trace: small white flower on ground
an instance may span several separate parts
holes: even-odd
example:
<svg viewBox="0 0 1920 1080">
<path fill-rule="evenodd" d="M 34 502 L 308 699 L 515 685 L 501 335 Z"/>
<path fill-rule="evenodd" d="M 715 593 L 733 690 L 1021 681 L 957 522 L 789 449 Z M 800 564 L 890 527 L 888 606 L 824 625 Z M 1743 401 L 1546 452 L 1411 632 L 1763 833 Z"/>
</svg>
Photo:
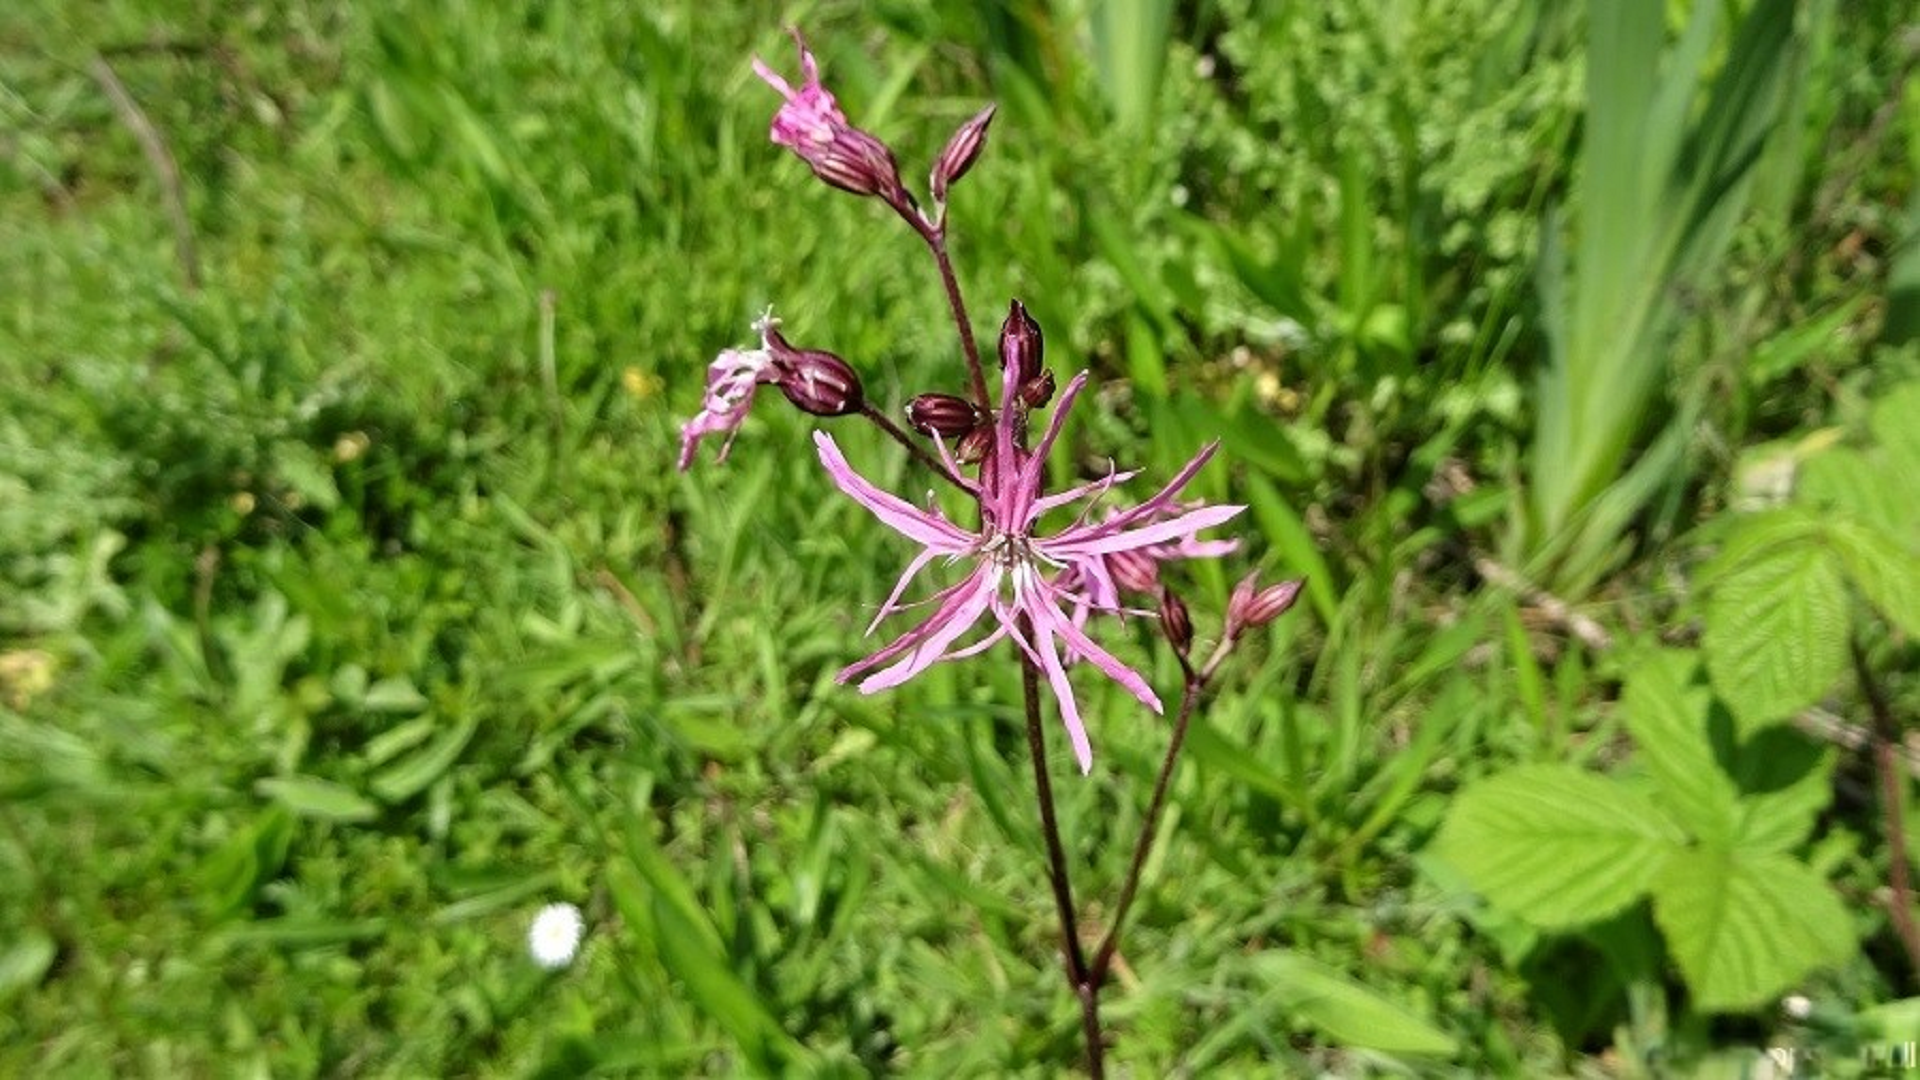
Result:
<svg viewBox="0 0 1920 1080">
<path fill-rule="evenodd" d="M 584 925 L 580 910 L 571 903 L 553 903 L 542 908 L 536 915 L 531 925 L 528 937 L 528 947 L 533 960 L 543 968 L 556 969 L 566 966 L 573 960 L 582 937 Z"/>
<path fill-rule="evenodd" d="M 1805 1020 L 1810 1016 L 1813 1010 L 1812 1002 L 1804 995 L 1791 995 L 1783 999 L 1782 1006 L 1784 1013 L 1789 1017 L 1796 1020 Z"/>
</svg>

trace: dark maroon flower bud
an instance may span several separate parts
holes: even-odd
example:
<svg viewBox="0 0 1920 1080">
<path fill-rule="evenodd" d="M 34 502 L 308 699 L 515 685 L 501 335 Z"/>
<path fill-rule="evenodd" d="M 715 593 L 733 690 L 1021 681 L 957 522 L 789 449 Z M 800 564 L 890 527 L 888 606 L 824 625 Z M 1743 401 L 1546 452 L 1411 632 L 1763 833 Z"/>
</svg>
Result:
<svg viewBox="0 0 1920 1080">
<path fill-rule="evenodd" d="M 1112 553 L 1106 556 L 1106 567 L 1117 585 L 1129 591 L 1150 594 L 1159 591 L 1158 560 L 1141 549 L 1131 549 Z"/>
<path fill-rule="evenodd" d="M 995 113 L 996 105 L 990 105 L 957 128 L 941 152 L 930 174 L 930 188 L 935 202 L 945 202 L 950 185 L 958 181 L 968 172 L 983 148 L 988 127 Z"/>
<path fill-rule="evenodd" d="M 1030 381 L 1038 377 L 1042 370 L 1044 344 L 1042 330 L 1019 301 L 1015 300 L 1011 303 L 1009 315 L 1001 327 L 1000 354 L 1003 368 L 1012 365 L 1017 373 L 1019 385 L 1023 387 Z"/>
<path fill-rule="evenodd" d="M 1304 584 L 1304 579 L 1282 582 L 1263 588 L 1256 588 L 1257 575 L 1250 574 L 1237 585 L 1230 597 L 1226 615 L 1226 633 L 1230 638 L 1237 639 L 1254 629 L 1272 622 L 1295 603 Z"/>
<path fill-rule="evenodd" d="M 1050 401 L 1055 391 L 1056 383 L 1051 370 L 1043 370 L 1038 377 L 1028 380 L 1021 388 L 1019 396 L 1023 405 L 1030 409 L 1043 407 Z"/>
<path fill-rule="evenodd" d="M 774 382 L 790 402 L 805 412 L 821 416 L 839 416 L 860 412 L 864 406 L 863 388 L 857 374 L 848 363 L 835 354 L 821 350 L 796 349 L 775 329 L 769 328 L 765 337 L 768 349 L 774 360 Z"/>
<path fill-rule="evenodd" d="M 856 128 L 846 127 L 835 131 L 832 141 L 802 156 L 820 179 L 833 186 L 857 195 L 878 195 L 890 203 L 906 196 L 892 151 L 875 137 Z"/>
<path fill-rule="evenodd" d="M 974 464 L 983 461 L 992 447 L 994 436 L 994 429 L 991 423 L 987 423 L 973 429 L 962 439 L 954 452 L 958 461 L 964 464 Z"/>
<path fill-rule="evenodd" d="M 1159 619 L 1163 632 L 1176 651 L 1183 656 L 1187 654 L 1192 640 L 1192 625 L 1187 607 L 1177 595 L 1169 590 L 1162 592 L 1159 609 Z"/>
<path fill-rule="evenodd" d="M 934 393 L 923 393 L 910 400 L 905 409 L 910 426 L 925 434 L 949 438 L 958 438 L 971 432 L 986 419 L 981 409 L 970 401 L 953 395 Z"/>
</svg>

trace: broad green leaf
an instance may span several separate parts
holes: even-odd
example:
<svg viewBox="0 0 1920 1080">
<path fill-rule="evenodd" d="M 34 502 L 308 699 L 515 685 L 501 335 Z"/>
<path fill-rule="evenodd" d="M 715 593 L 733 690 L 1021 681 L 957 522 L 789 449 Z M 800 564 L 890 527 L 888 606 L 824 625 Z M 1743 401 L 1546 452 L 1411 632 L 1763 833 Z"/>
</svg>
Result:
<svg viewBox="0 0 1920 1080">
<path fill-rule="evenodd" d="M 1910 997 L 1882 1003 L 1860 1011 L 1858 1016 L 1864 1036 L 1889 1043 L 1913 1042 L 1920 1039 L 1920 997 Z"/>
<path fill-rule="evenodd" d="M 1733 775 L 1743 793 L 1734 841 L 1741 853 L 1747 856 L 1788 852 L 1802 844 L 1811 833 L 1818 816 L 1832 802 L 1833 790 L 1831 781 L 1835 755 L 1793 728 L 1782 726 L 1756 733 L 1740 746 Z"/>
<path fill-rule="evenodd" d="M 1723 578 L 1742 570 L 1747 564 L 1770 557 L 1781 548 L 1818 541 L 1827 523 L 1823 516 L 1802 507 L 1787 507 L 1729 519 L 1731 524 L 1720 541 L 1719 549 L 1697 575 L 1700 588 L 1710 590 Z"/>
<path fill-rule="evenodd" d="M 1684 834 L 1645 797 L 1626 786 L 1565 765 L 1525 765 L 1467 787 L 1458 795 L 1437 840 L 1438 854 L 1458 867 L 1489 902 L 1547 928 L 1564 927 L 1593 922 L 1616 912 L 1640 898 L 1668 858 L 1683 852 Z"/>
<path fill-rule="evenodd" d="M 1851 581 L 1879 614 L 1911 637 L 1920 638 L 1920 546 L 1905 544 L 1879 529 L 1849 521 L 1834 521 L 1828 529 L 1828 539 Z"/>
<path fill-rule="evenodd" d="M 1821 965 L 1842 961 L 1854 947 L 1850 916 L 1828 884 L 1800 862 L 1780 854 L 1745 856 L 1726 849 L 1710 847 L 1670 862 L 1654 884 L 1654 914 L 1699 1008 L 1713 1013 L 1759 1007 Z"/>
<path fill-rule="evenodd" d="M 1851 447 L 1832 447 L 1810 458 L 1801 468 L 1795 496 L 1808 505 L 1827 510 L 1837 510 L 1863 524 L 1897 535 L 1913 521 L 1920 502 L 1899 484 L 1886 482 L 1890 473 L 1885 463 L 1871 460 L 1868 455 Z M 1920 474 L 1892 472 L 1894 476 Z"/>
<path fill-rule="evenodd" d="M 383 802 L 394 803 L 405 801 L 426 788 L 450 768 L 462 753 L 477 727 L 477 721 L 471 718 L 444 732 L 419 750 L 409 754 L 376 773 L 370 782 L 371 789 Z"/>
<path fill-rule="evenodd" d="M 1143 395 L 1156 399 L 1164 399 L 1168 393 L 1166 358 L 1161 342 L 1146 319 L 1136 311 L 1127 313 L 1126 351 L 1129 377 Z"/>
<path fill-rule="evenodd" d="M 1343 1045 L 1396 1053 L 1450 1055 L 1458 1049 L 1457 1041 L 1421 1015 L 1328 966 L 1296 954 L 1275 952 L 1260 956 L 1252 962 L 1252 969 L 1272 990 L 1273 996 L 1311 1025 Z"/>
<path fill-rule="evenodd" d="M 344 822 L 363 822 L 375 818 L 379 811 L 377 805 L 351 789 L 331 781 L 313 777 L 295 776 L 263 778 L 255 783 L 255 791 L 274 800 L 299 817 Z"/>
<path fill-rule="evenodd" d="M 1175 37 L 1171 22 L 1175 5 L 1169 0 L 1101 0 L 1087 7 L 1090 34 L 1086 38 L 1094 71 L 1122 130 L 1132 132 L 1145 131 L 1155 113 L 1167 58 Z"/>
<path fill-rule="evenodd" d="M 5 1001 L 26 990 L 30 990 L 39 984 L 51 967 L 58 951 L 56 943 L 52 937 L 38 928 L 28 927 L 22 929 L 0 952 L 0 1001 Z"/>
<path fill-rule="evenodd" d="M 247 829 L 234 833 L 206 860 L 201 869 L 208 905 L 216 916 L 232 914 L 250 904 L 261 886 L 279 874 L 291 845 L 296 825 L 293 817 L 283 806 L 270 807 Z"/>
<path fill-rule="evenodd" d="M 1828 311 L 1782 330 L 1755 346 L 1741 373 L 1751 386 L 1757 387 L 1796 370 L 1812 358 L 1846 346 L 1840 343 L 1846 341 L 1845 328 L 1857 319 L 1870 296 L 1863 292 L 1833 305 Z"/>
<path fill-rule="evenodd" d="M 1729 707 L 1742 734 L 1790 719 L 1794 713 L 1818 700 L 1838 680 L 1846 665 L 1847 598 L 1838 567 L 1830 551 L 1809 542 L 1780 547 L 1716 579 L 1706 603 L 1703 643 L 1714 689 Z"/>
<path fill-rule="evenodd" d="M 1894 477 L 1904 478 L 1909 492 L 1920 479 L 1920 424 L 1915 421 L 1920 415 L 1920 379 L 1902 384 L 1886 394 L 1875 404 L 1869 418 L 1869 425 L 1877 444 L 1886 455 Z M 1908 504 L 1911 513 L 1920 513 L 1910 498 Z M 1916 192 L 1914 207 L 1920 210 L 1920 192 Z M 1910 244 L 1909 249 L 1920 250 L 1920 244 Z M 1909 252 L 1908 261 L 1920 260 Z"/>
<path fill-rule="evenodd" d="M 1220 403 L 1198 393 L 1184 393 L 1176 395 L 1175 402 L 1181 416 L 1201 439 L 1218 438 L 1226 455 L 1236 462 L 1250 465 L 1283 483 L 1299 484 L 1309 480 L 1308 468 L 1298 449 L 1282 427 L 1280 420 L 1263 414 L 1251 406 Z"/>
<path fill-rule="evenodd" d="M 1586 57 L 1587 103 L 1577 185 L 1579 243 L 1569 266 L 1556 221 L 1544 228 L 1540 280 L 1550 358 L 1541 371 L 1528 488 L 1526 540 L 1530 556 L 1561 552 L 1557 576 L 1584 585 L 1664 477 L 1643 472 L 1644 483 L 1613 487 L 1648 419 L 1670 351 L 1667 343 L 1681 310 L 1677 297 L 1713 276 L 1750 201 L 1754 168 L 1783 108 L 1798 65 L 1793 0 L 1760 0 L 1747 8 L 1724 54 L 1715 48 L 1722 5 L 1692 4 L 1687 31 L 1671 49 L 1664 49 L 1667 6 L 1654 0 L 1590 0 Z M 1590 514 L 1603 492 L 1612 492 L 1614 505 Z M 1707 87 L 1704 109 L 1695 104 L 1702 86 Z M 1708 79 L 1708 57 L 1717 65 Z"/>
<path fill-rule="evenodd" d="M 1664 801 L 1694 836 L 1723 841 L 1731 838 L 1738 812 L 1738 790 L 1717 759 L 1707 728 L 1712 694 L 1697 681 L 1698 663 L 1694 652 L 1659 648 L 1630 666 L 1623 697 L 1624 714 L 1640 755 L 1657 782 Z"/>
</svg>

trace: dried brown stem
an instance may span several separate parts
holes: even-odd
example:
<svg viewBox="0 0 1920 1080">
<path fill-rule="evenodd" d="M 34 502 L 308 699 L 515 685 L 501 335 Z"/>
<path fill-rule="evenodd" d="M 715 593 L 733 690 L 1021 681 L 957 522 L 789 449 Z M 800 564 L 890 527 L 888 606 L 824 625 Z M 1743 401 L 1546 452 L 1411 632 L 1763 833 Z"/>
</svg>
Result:
<svg viewBox="0 0 1920 1080">
<path fill-rule="evenodd" d="M 1612 639 L 1606 629 L 1590 618 L 1575 610 L 1564 601 L 1526 581 L 1520 574 L 1482 554 L 1473 559 L 1475 571 L 1492 584 L 1514 592 L 1553 622 L 1596 651 L 1603 651 L 1611 647 Z"/>
<path fill-rule="evenodd" d="M 104 57 L 95 54 L 89 65 L 91 73 L 111 101 L 116 112 L 138 141 L 160 185 L 163 201 L 174 232 L 176 257 L 186 289 L 190 292 L 199 291 L 201 280 L 197 250 L 187 208 L 181 176 L 177 162 L 160 133 L 128 91 Z"/>
<path fill-rule="evenodd" d="M 1873 722 L 1873 760 L 1883 818 L 1883 836 L 1888 852 L 1888 915 L 1908 957 L 1910 977 L 1920 978 L 1920 928 L 1913 919 L 1913 899 L 1904 822 L 1905 785 L 1898 756 L 1901 734 L 1891 703 L 1873 673 L 1862 645 L 1856 640 L 1850 644 L 1857 679 L 1869 704 Z"/>
</svg>

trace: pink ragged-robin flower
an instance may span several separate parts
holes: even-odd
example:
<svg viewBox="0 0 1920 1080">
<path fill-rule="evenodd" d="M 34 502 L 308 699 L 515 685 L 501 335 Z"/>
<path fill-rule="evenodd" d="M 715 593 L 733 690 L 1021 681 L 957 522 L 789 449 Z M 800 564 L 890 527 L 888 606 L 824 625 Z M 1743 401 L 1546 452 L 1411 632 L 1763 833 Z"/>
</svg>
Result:
<svg viewBox="0 0 1920 1080">
<path fill-rule="evenodd" d="M 1150 551 L 1193 540 L 1196 533 L 1234 518 L 1244 507 L 1223 505 L 1176 510 L 1175 498 L 1218 448 L 1207 444 L 1155 497 L 1095 524 L 1080 520 L 1049 535 L 1038 534 L 1038 522 L 1047 513 L 1096 496 L 1136 473 L 1118 473 L 1050 496 L 1040 494 L 1045 461 L 1066 415 L 1088 378 L 1083 372 L 1066 385 L 1041 441 L 1029 451 L 1021 446 L 1024 411 L 1018 400 L 1022 374 L 1019 364 L 1007 366 L 993 441 L 978 482 L 967 482 L 980 504 L 981 526 L 964 529 L 934 508 L 923 510 L 871 484 L 852 469 L 830 435 L 814 434 L 821 461 L 838 487 L 886 525 L 921 545 L 868 629 L 903 607 L 899 601 L 914 577 L 934 559 L 972 563 L 966 578 L 932 596 L 933 611 L 921 623 L 839 674 L 841 681 L 860 679 L 859 688 L 868 693 L 900 685 L 938 661 L 972 655 L 1009 636 L 1045 675 L 1054 693 L 1082 773 L 1091 770 L 1092 751 L 1064 665 L 1062 651 L 1086 659 L 1156 712 L 1162 711 L 1161 701 L 1140 675 L 1087 636 L 1071 612 L 1092 602 L 1082 593 L 1061 587 L 1059 577 L 1118 553 Z M 992 622 L 984 636 L 964 645 L 959 642 L 987 615 Z"/>
</svg>

